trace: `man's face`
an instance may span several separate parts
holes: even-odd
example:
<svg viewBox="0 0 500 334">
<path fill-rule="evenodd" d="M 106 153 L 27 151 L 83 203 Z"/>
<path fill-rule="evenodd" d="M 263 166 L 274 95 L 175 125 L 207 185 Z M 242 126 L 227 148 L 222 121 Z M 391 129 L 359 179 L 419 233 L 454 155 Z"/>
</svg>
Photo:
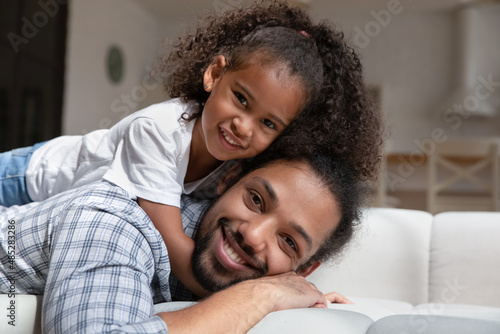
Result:
<svg viewBox="0 0 500 334">
<path fill-rule="evenodd" d="M 222 195 L 207 212 L 201 224 L 193 257 L 194 273 L 200 284 L 207 290 L 215 291 L 243 280 L 278 274 L 290 271 L 295 271 L 309 260 L 339 223 L 340 217 L 337 203 L 331 193 L 317 178 L 306 163 L 277 161 L 265 167 L 258 169 L 247 175 Z M 312 265 L 301 269 L 298 273 L 306 276 L 316 267 Z"/>
</svg>

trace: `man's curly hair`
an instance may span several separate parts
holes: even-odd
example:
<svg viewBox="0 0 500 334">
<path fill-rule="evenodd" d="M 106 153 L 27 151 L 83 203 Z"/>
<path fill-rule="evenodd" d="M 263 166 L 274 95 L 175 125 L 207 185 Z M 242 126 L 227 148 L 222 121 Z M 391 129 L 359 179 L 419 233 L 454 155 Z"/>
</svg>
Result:
<svg viewBox="0 0 500 334">
<path fill-rule="evenodd" d="M 307 99 L 296 119 L 281 135 L 284 149 L 292 149 L 297 141 L 308 142 L 311 152 L 319 147 L 334 156 L 338 156 L 351 165 L 356 172 L 359 180 L 375 179 L 377 175 L 382 142 L 380 117 L 374 108 L 363 80 L 361 63 L 354 49 L 345 42 L 343 33 L 336 30 L 326 21 L 314 24 L 305 12 L 280 0 L 257 2 L 248 7 L 225 11 L 221 16 L 210 15 L 200 20 L 196 29 L 185 33 L 174 46 L 174 50 L 166 57 L 160 58 L 155 71 L 164 81 L 166 90 L 170 96 L 200 102 L 200 112 L 209 95 L 203 88 L 203 74 L 216 55 L 224 55 L 228 64 L 226 71 L 236 70 L 255 57 L 255 52 L 259 52 L 267 64 L 274 62 L 287 68 L 290 75 L 297 76 L 304 87 Z"/>
</svg>

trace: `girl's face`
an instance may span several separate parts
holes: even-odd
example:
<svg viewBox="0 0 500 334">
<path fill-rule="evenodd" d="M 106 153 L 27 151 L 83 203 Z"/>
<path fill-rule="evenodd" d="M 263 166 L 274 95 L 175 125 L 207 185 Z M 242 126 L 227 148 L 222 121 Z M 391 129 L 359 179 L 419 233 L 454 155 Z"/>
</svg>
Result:
<svg viewBox="0 0 500 334">
<path fill-rule="evenodd" d="M 223 161 L 253 157 L 265 150 L 292 121 L 297 115 L 305 99 L 305 94 L 301 84 L 297 77 L 290 76 L 284 67 L 276 66 L 261 66 L 258 61 L 249 63 L 241 69 L 223 72 L 226 64 L 223 56 L 218 56 L 206 71 L 204 77 L 205 89 L 211 93 L 205 105 L 201 118 L 201 132 L 209 153 L 218 160 Z"/>
</svg>

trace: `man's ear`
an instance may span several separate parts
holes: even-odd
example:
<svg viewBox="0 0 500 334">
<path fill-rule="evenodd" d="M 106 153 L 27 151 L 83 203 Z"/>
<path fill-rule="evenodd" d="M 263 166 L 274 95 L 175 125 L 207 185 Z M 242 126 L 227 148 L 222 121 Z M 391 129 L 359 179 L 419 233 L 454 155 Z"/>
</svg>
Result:
<svg viewBox="0 0 500 334">
<path fill-rule="evenodd" d="M 223 177 L 220 180 L 217 189 L 217 194 L 220 195 L 224 192 L 233 179 L 237 177 L 240 173 L 242 169 L 242 168 L 240 163 L 235 163 L 234 165 L 230 167 Z"/>
<path fill-rule="evenodd" d="M 225 58 L 223 55 L 219 55 L 214 58 L 209 66 L 205 72 L 203 78 L 204 88 L 207 92 L 211 92 L 214 87 L 215 87 L 217 83 L 222 77 L 226 69 L 227 63 Z"/>
<path fill-rule="evenodd" d="M 322 262 L 320 261 L 313 261 L 312 263 L 305 267 L 304 267 L 297 271 L 297 274 L 301 276 L 306 277 L 310 275 L 313 272 L 320 266 Z"/>
</svg>

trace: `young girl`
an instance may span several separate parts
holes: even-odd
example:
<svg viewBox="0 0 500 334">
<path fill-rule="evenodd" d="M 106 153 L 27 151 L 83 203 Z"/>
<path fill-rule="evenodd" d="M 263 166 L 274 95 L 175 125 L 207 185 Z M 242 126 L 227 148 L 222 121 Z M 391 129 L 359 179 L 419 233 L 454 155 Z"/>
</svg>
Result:
<svg viewBox="0 0 500 334">
<path fill-rule="evenodd" d="M 273 2 L 227 12 L 222 17 L 207 17 L 195 31 L 186 33 L 168 56 L 159 63 L 158 71 L 164 77 L 167 90 L 173 99 L 147 108 L 130 115 L 108 130 L 98 130 L 83 136 L 65 136 L 54 139 L 36 148 L 25 149 L 22 157 L 6 152 L 0 158 L 0 164 L 13 166 L 12 162 L 1 162 L 6 158 L 16 159 L 21 170 L 6 172 L 11 175 L 21 175 L 19 189 L 28 188 L 24 194 L 14 194 L 12 189 L 1 190 L 9 195 L 0 205 L 23 204 L 22 197 L 39 201 L 66 190 L 103 178 L 127 190 L 149 216 L 164 239 L 169 253 L 173 274 L 199 297 L 207 294 L 195 280 L 191 271 L 191 255 L 195 244 L 183 232 L 179 207 L 181 194 L 200 190 L 208 176 L 219 178 L 222 161 L 250 158 L 265 150 L 290 123 L 317 136 L 317 142 L 334 154 L 348 153 L 346 157 L 361 178 L 374 174 L 377 154 L 378 118 L 373 113 L 363 85 L 359 61 L 352 50 L 342 41 L 343 37 L 324 24 L 313 24 L 305 13 L 282 2 Z"/>
</svg>

